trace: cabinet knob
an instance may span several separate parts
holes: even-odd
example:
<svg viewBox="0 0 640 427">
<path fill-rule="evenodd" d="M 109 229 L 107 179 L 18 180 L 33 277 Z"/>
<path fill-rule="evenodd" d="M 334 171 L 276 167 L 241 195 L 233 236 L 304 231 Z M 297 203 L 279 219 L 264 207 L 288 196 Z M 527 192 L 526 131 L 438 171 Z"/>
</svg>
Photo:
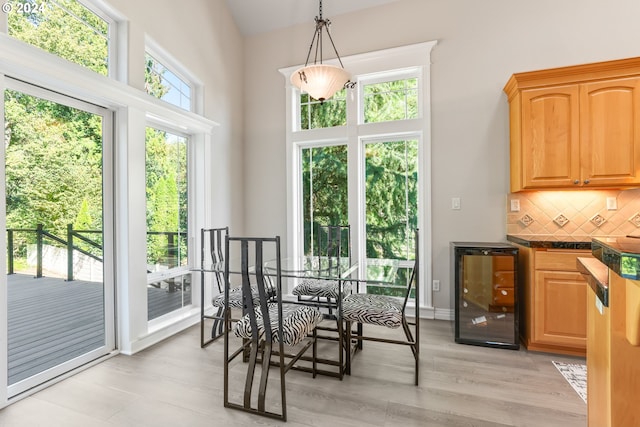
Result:
<svg viewBox="0 0 640 427">
<path fill-rule="evenodd" d="M 576 179 L 577 180 L 574 180 L 573 184 L 576 185 L 580 184 L 580 180 Z"/>
<path fill-rule="evenodd" d="M 584 184 L 589 184 L 590 182 L 589 178 L 588 180 L 587 178 L 585 181 L 584 179 Z"/>
</svg>

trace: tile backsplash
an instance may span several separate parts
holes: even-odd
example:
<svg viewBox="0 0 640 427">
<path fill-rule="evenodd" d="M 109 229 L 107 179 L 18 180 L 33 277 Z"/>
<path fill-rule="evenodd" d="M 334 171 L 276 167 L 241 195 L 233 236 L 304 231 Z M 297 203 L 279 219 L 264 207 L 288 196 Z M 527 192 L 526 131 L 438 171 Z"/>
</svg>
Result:
<svg viewBox="0 0 640 427">
<path fill-rule="evenodd" d="M 640 234 L 640 189 L 628 190 L 546 191 L 515 193 L 508 194 L 506 206 L 507 220 L 507 234 L 513 234 L 559 235 L 620 236 L 631 234 Z M 519 211 L 512 211 L 512 200 L 517 200 L 515 205 L 519 204 Z M 617 209 L 611 209 L 613 203 Z"/>
</svg>

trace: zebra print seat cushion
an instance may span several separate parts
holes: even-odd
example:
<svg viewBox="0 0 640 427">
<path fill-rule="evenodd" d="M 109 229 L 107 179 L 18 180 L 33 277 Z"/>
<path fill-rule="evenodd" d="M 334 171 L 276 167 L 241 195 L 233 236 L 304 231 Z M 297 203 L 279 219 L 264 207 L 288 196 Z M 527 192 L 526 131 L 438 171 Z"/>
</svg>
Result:
<svg viewBox="0 0 640 427">
<path fill-rule="evenodd" d="M 283 344 L 294 346 L 304 339 L 322 320 L 322 315 L 317 308 L 297 305 L 283 304 Z M 252 339 L 252 329 L 249 315 L 245 315 L 235 326 L 235 335 L 240 338 Z M 273 333 L 273 342 L 279 342 L 278 327 L 278 303 L 268 303 L 270 323 Z M 265 331 L 264 320 L 259 306 L 256 310 L 256 315 L 258 327 L 258 332 L 261 336 Z"/>
<path fill-rule="evenodd" d="M 238 288 L 234 288 L 229 290 L 229 304 L 230 308 L 243 308 L 243 297 L 242 290 L 239 286 Z M 225 296 L 223 292 L 213 298 L 212 303 L 213 307 L 225 308 Z"/>
<path fill-rule="evenodd" d="M 392 328 L 396 328 L 400 327 L 402 323 L 403 299 L 383 295 L 359 294 L 348 295 L 343 301 L 343 319 L 347 321 L 378 325 Z"/>
<path fill-rule="evenodd" d="M 335 280 L 315 279 L 304 279 L 292 290 L 292 294 L 298 296 L 304 296 L 321 297 L 338 299 L 339 295 L 339 282 Z M 342 296 L 349 294 L 351 290 L 351 285 L 347 282 L 343 282 Z"/>
<path fill-rule="evenodd" d="M 229 304 L 230 308 L 240 308 L 240 309 L 244 307 L 242 295 L 242 290 L 241 286 L 236 288 L 230 289 L 229 294 Z M 225 304 L 224 297 L 224 293 L 215 296 L 212 301 L 212 305 L 215 307 L 224 308 Z M 257 288 L 254 284 L 251 287 L 252 298 L 255 305 L 259 304 L 259 296 Z M 267 292 L 271 292 L 271 288 L 266 288 Z"/>
</svg>

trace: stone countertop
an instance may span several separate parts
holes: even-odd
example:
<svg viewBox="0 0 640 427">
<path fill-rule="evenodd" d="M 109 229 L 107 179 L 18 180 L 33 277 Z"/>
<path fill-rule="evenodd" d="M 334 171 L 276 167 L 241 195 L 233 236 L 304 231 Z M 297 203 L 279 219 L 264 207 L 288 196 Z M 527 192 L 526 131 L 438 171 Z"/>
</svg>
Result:
<svg viewBox="0 0 640 427">
<path fill-rule="evenodd" d="M 594 237 L 592 243 L 592 252 L 594 256 L 617 274 L 622 277 L 634 280 L 640 280 L 640 238 L 624 237 Z"/>
<path fill-rule="evenodd" d="M 545 235 L 535 235 L 507 234 L 507 240 L 509 241 L 526 247 L 535 248 L 558 249 L 591 250 L 592 248 L 592 237 L 587 235 L 581 236 L 567 236 Z"/>
</svg>

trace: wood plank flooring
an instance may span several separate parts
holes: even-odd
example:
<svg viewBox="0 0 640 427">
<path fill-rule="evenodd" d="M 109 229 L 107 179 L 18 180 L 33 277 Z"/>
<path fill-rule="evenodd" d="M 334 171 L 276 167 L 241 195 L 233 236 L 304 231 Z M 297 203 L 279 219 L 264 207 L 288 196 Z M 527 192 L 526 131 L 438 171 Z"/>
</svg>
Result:
<svg viewBox="0 0 640 427">
<path fill-rule="evenodd" d="M 21 274 L 7 275 L 8 289 L 8 308 L 7 312 L 8 328 L 8 380 L 10 385 L 100 347 L 104 345 L 104 300 L 102 283 L 82 281 L 66 281 L 62 279 L 49 277 L 35 278 L 31 275 Z M 148 302 L 147 313 L 150 320 L 177 309 L 191 302 L 191 290 L 189 286 L 183 293 L 179 290 L 170 293 L 167 289 L 147 287 Z"/>
<path fill-rule="evenodd" d="M 502 426 L 569 427 L 586 425 L 586 405 L 552 364 L 552 360 L 574 362 L 585 359 L 529 352 L 487 348 L 453 343 L 453 323 L 444 321 L 424 320 L 421 325 L 421 363 L 420 386 L 413 386 L 412 359 L 409 348 L 366 341 L 364 350 L 355 357 L 352 375 L 342 381 L 328 377 L 311 378 L 310 374 L 294 371 L 287 373 L 288 426 L 480 426 Z M 284 424 L 223 407 L 223 341 L 218 341 L 203 349 L 199 348 L 199 325 L 133 356 L 117 356 L 22 400 L 0 411 L 0 426 L 172 426 L 263 426 Z M 232 395 L 237 397 L 242 391 L 244 365 L 239 361 L 231 367 Z M 401 331 L 381 328 L 385 337 Z M 270 381 L 276 382 L 278 377 L 273 371 Z"/>
</svg>

